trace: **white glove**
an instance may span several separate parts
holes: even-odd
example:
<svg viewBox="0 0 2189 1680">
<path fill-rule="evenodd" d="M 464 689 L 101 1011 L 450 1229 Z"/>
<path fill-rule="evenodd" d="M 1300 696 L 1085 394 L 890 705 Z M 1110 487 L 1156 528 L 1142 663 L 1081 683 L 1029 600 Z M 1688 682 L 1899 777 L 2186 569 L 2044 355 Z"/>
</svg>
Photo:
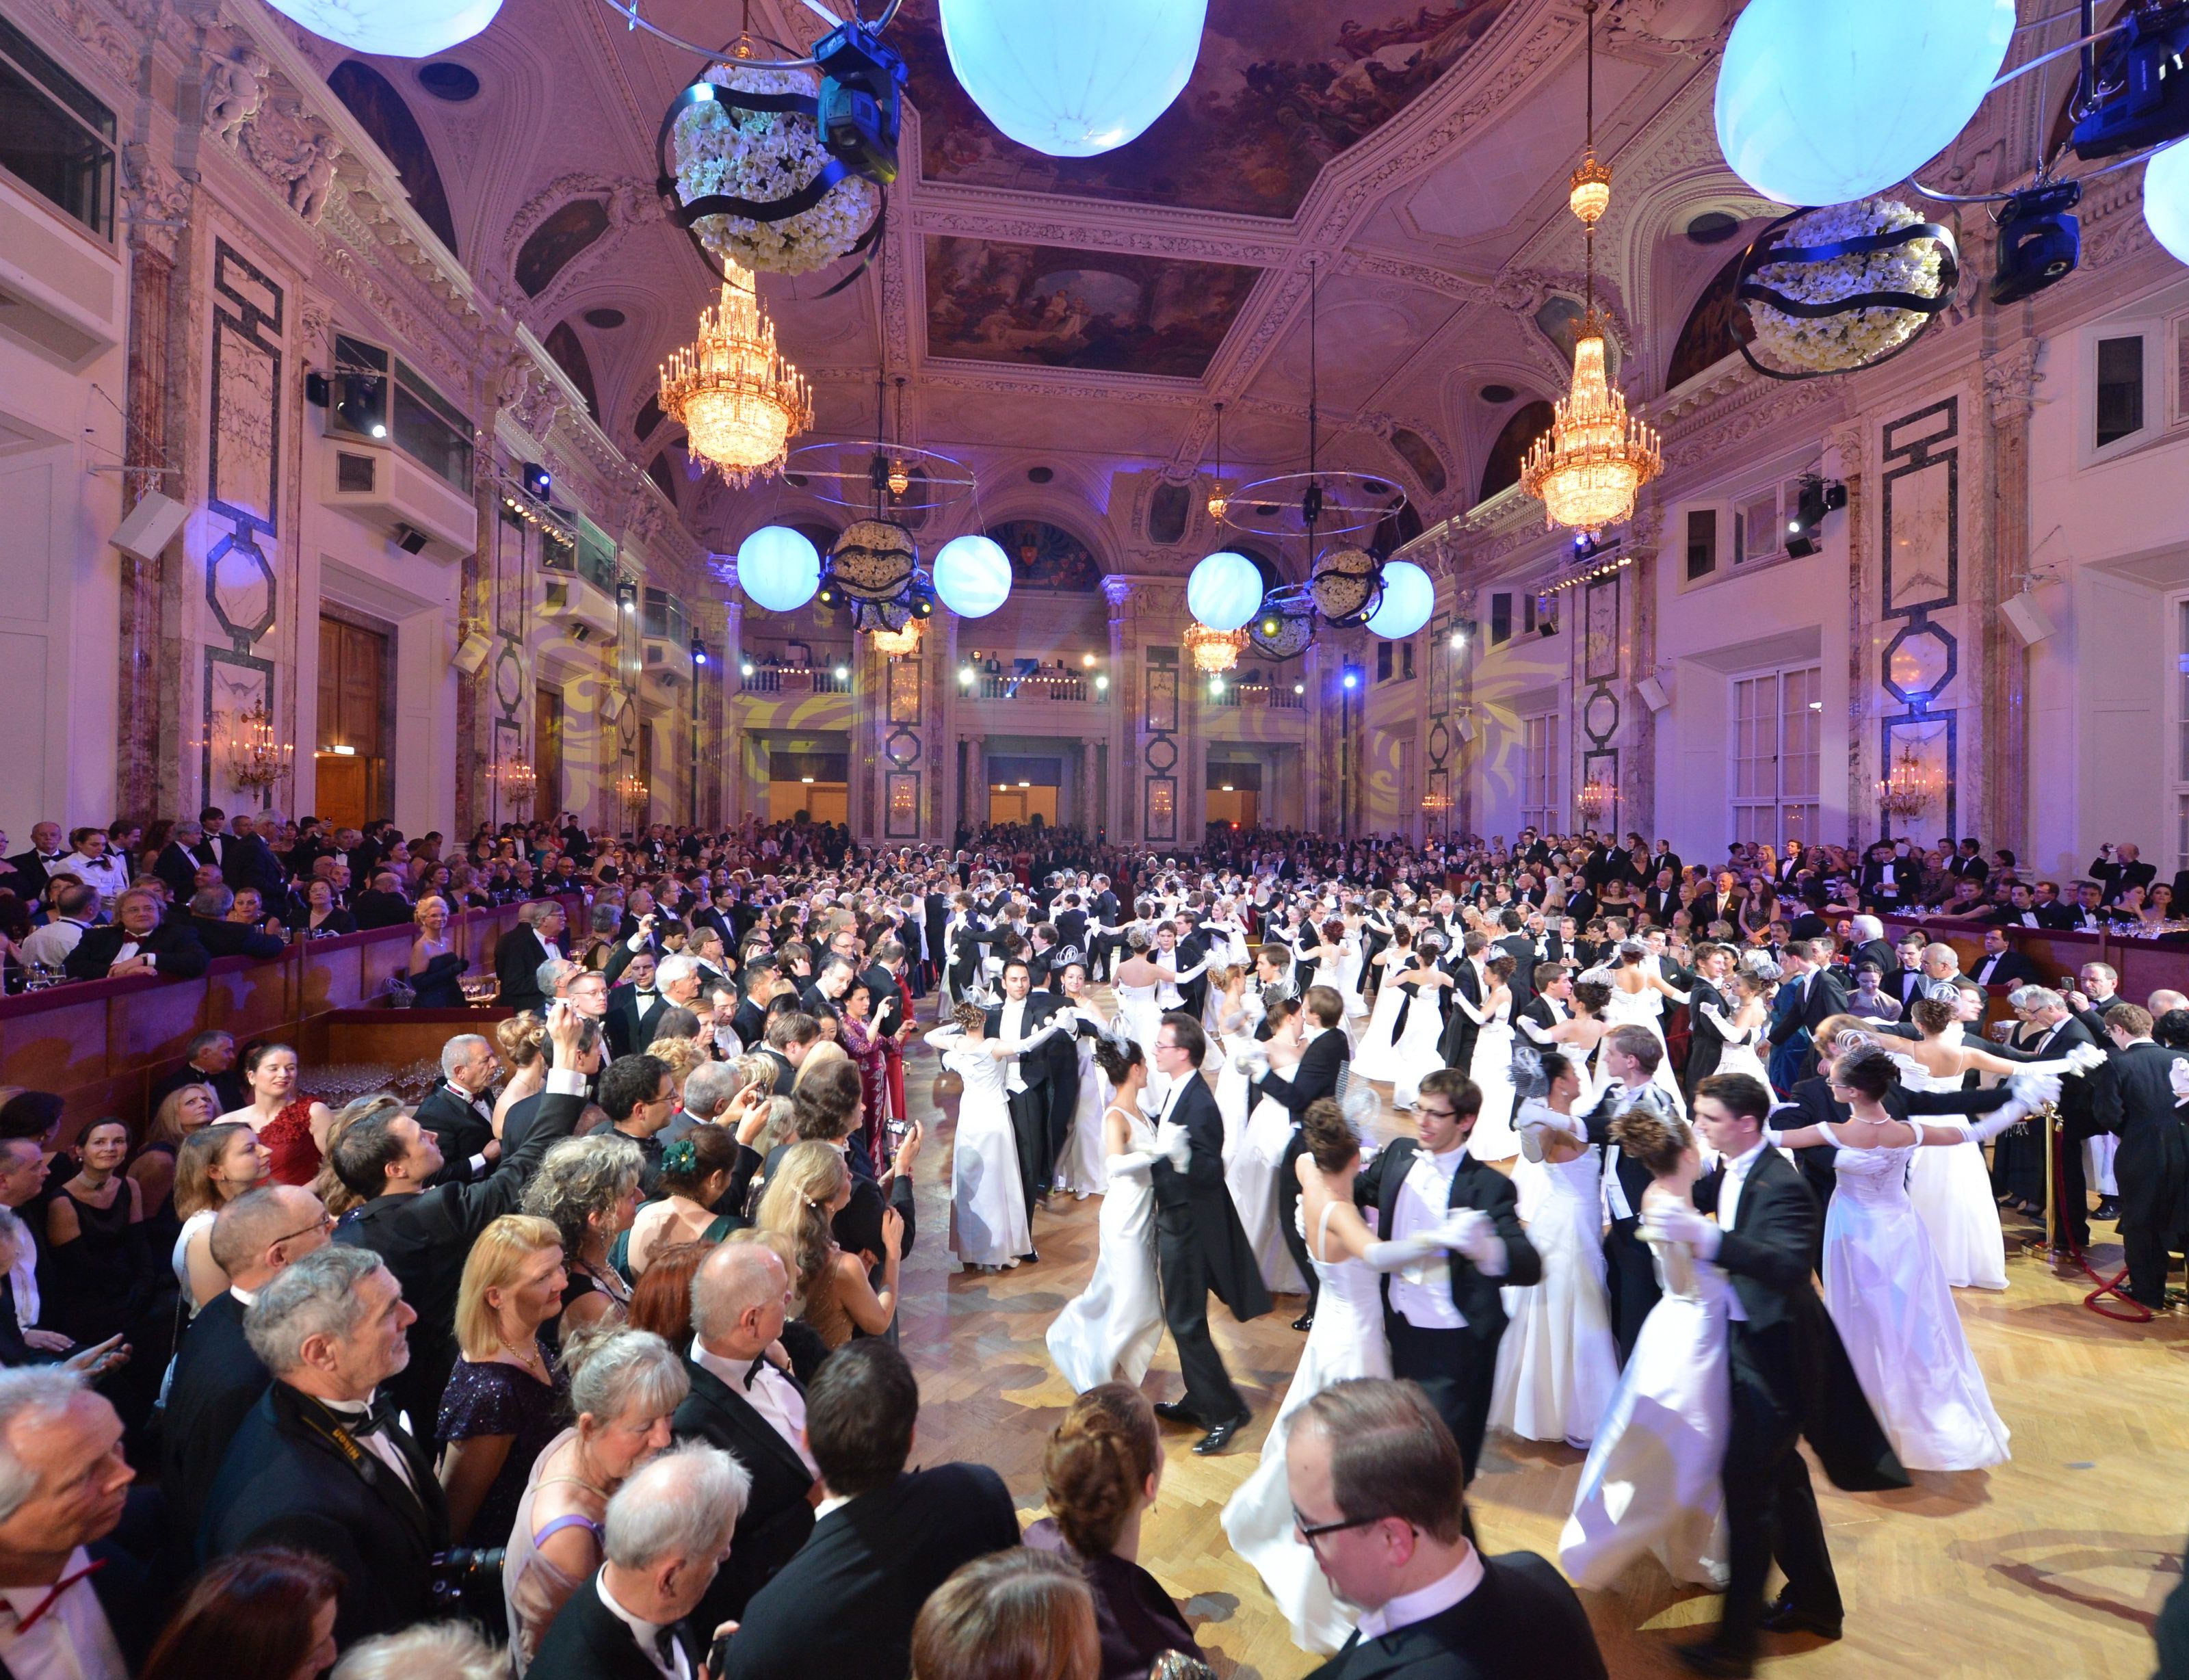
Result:
<svg viewBox="0 0 2189 1680">
<path fill-rule="evenodd" d="M 1188 1168 L 1191 1155 L 1191 1136 L 1185 1126 L 1174 1121 L 1166 1121 L 1158 1125 L 1156 1141 L 1157 1152 L 1167 1157 L 1175 1171 L 1184 1172 Z"/>
<path fill-rule="evenodd" d="M 2012 1102 L 2021 1106 L 2025 1114 L 2058 1100 L 2062 1093 L 2062 1082 L 2057 1077 L 2050 1075 L 2017 1074 L 2010 1078 L 2009 1085 Z M 2186 1095 L 2177 1084 L 2177 1095 Z M 2176 1070 L 2181 1069 L 2186 1064 L 2176 1063 Z"/>
<path fill-rule="evenodd" d="M 1259 1077 L 1268 1072 L 1269 1061 L 1266 1050 L 1258 1041 L 1252 1047 L 1239 1052 L 1234 1058 L 1234 1066 L 1236 1070 L 1253 1077 Z"/>
<path fill-rule="evenodd" d="M 2067 1049 L 2063 1059 L 2068 1062 L 2076 1074 L 2086 1074 L 2104 1065 L 2107 1060 L 2104 1051 L 2096 1045 L 2089 1044 L 2077 1044 Z"/>
<path fill-rule="evenodd" d="M 1499 1242 L 1493 1223 L 1486 1215 L 1476 1209 L 1459 1209 L 1448 1212 L 1439 1230 L 1440 1244 L 1479 1264 L 1491 1257 L 1494 1245 Z"/>
<path fill-rule="evenodd" d="M 2169 1075 L 2170 1086 L 2179 1102 L 2189 1102 L 2189 1061 L 2176 1059 L 2170 1064 Z"/>
<path fill-rule="evenodd" d="M 1676 1206 L 1654 1207 L 1643 1217 L 1641 1235 L 1644 1237 L 1684 1244 L 1702 1259 L 1713 1259 L 1717 1254 L 1723 1235 L 1719 1227 L 1691 1208 Z"/>
</svg>

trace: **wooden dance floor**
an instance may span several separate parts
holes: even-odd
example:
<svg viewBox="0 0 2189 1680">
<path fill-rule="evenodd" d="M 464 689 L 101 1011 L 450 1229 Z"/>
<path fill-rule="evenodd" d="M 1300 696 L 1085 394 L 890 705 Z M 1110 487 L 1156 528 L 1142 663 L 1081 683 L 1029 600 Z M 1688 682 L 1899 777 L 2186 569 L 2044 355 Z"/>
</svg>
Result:
<svg viewBox="0 0 2189 1680">
<path fill-rule="evenodd" d="M 1811 1680 L 1884 1674 L 2059 1680 L 2146 1680 L 2154 1667 L 2150 1626 L 2180 1572 L 2189 1512 L 2189 1320 L 2166 1315 L 2147 1326 L 2110 1323 L 2079 1304 L 2088 1287 L 2013 1250 L 2028 1229 L 2010 1225 L 2009 1291 L 1955 1293 L 1997 1409 L 2012 1432 L 2012 1462 L 1989 1472 L 1917 1475 L 1912 1490 L 1887 1496 L 1845 1496 L 1813 1473 L 1848 1614 L 1845 1639 L 1829 1644 L 1806 1635 L 1767 1640 L 1767 1672 Z M 1041 1264 L 1002 1274 L 961 1274 L 947 1253 L 950 1140 L 957 1100 L 935 1100 L 936 1056 L 916 1042 L 907 1061 L 911 1100 L 929 1127 L 918 1174 L 919 1242 L 904 1273 L 901 1340 L 922 1382 L 918 1462 L 962 1457 L 996 1467 L 1029 1522 L 1042 1511 L 1040 1462 L 1046 1439 L 1073 1395 L 1048 1358 L 1043 1336 L 1055 1313 L 1085 1285 L 1094 1260 L 1099 1200 L 1060 1201 L 1033 1220 Z M 1225 1499 L 1253 1470 L 1304 1338 L 1288 1327 L 1300 1298 L 1279 1297 L 1276 1313 L 1241 1326 L 1212 1301 L 1211 1323 L 1229 1369 L 1255 1411 L 1255 1423 L 1225 1457 L 1196 1458 L 1188 1430 L 1168 1428 L 1166 1479 L 1145 1525 L 1140 1559 L 1182 1603 L 1219 1673 L 1245 1680 L 1294 1680 L 1319 1661 L 1295 1647 L 1254 1572 L 1231 1552 L 1219 1519 Z M 1472 1495 L 1478 1530 L 1490 1552 L 1527 1548 L 1553 1558 L 1584 1454 L 1491 1434 Z M 1584 1595 L 1611 1674 L 1622 1679 L 1684 1674 L 1669 1652 L 1716 1620 L 1714 1596 L 1677 1588 L 1649 1561 L 1616 1594 Z M 1179 1393 L 1175 1354 L 1166 1338 L 1145 1386 L 1152 1399 Z M 2118 1270 L 2118 1245 L 2106 1243 L 2096 1258 Z M 1383 1123 L 1394 1136 L 1408 1123 L 1387 1110 Z"/>
</svg>

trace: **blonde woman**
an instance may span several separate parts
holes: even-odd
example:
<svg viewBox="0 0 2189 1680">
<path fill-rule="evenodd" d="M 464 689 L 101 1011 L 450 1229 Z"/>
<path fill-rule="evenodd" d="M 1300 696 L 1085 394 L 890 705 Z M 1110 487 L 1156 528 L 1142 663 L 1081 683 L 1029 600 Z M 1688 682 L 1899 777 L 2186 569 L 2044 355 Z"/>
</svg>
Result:
<svg viewBox="0 0 2189 1680">
<path fill-rule="evenodd" d="M 831 1061 L 849 1061 L 850 1058 L 842 1046 L 831 1038 L 824 1038 L 812 1043 L 799 1066 L 791 1087 L 794 1092 L 806 1081 L 814 1070 Z"/>
<path fill-rule="evenodd" d="M 467 1005 L 460 979 L 469 965 L 467 958 L 454 950 L 446 931 L 451 916 L 448 902 L 436 892 L 421 898 L 414 908 L 413 919 L 418 931 L 411 950 L 407 978 L 415 993 L 414 1007 L 464 1009 Z"/>
<path fill-rule="evenodd" d="M 455 1328 L 461 1353 L 441 1400 L 434 1438 L 440 1446 L 439 1477 L 447 1499 L 450 1535 L 455 1542 L 492 1546 L 508 1535 L 532 1465 L 557 1433 L 565 1385 L 540 1328 L 559 1311 L 567 1280 L 558 1228 L 546 1218 L 502 1215 L 487 1225 L 470 1250 L 460 1283 Z"/>
<path fill-rule="evenodd" d="M 611 1132 L 562 1140 L 549 1149 L 523 1194 L 523 1212 L 550 1220 L 560 1235 L 567 1276 L 556 1333 L 558 1342 L 605 1321 L 620 1324 L 627 1315 L 631 1288 L 609 1263 L 608 1255 L 617 1236 L 632 1225 L 638 1205 L 643 1158 L 636 1141 Z"/>
<path fill-rule="evenodd" d="M 570 1595 L 590 1581 L 602 1562 L 602 1532 L 608 1499 L 632 1473 L 670 1445 L 672 1416 L 690 1389 L 682 1357 L 659 1336 L 631 1328 L 575 1336 L 563 1354 L 570 1408 L 576 1421 L 549 1443 L 530 1468 L 509 1534 L 502 1576 L 512 1666 L 521 1677 L 546 1630 Z"/>
<path fill-rule="evenodd" d="M 850 1340 L 855 1329 L 867 1335 L 881 1335 L 893 1321 L 898 1292 L 902 1218 L 893 1207 L 883 1212 L 882 1283 L 879 1292 L 870 1284 L 863 1257 L 843 1251 L 834 1241 L 831 1221 L 851 1200 L 851 1172 L 844 1153 L 832 1144 L 810 1140 L 793 1145 L 779 1162 L 761 1201 L 757 1224 L 761 1230 L 790 1237 L 798 1253 L 797 1286 L 801 1303 L 799 1315 L 832 1350 Z"/>
<path fill-rule="evenodd" d="M 494 1037 L 502 1063 L 512 1071 L 495 1103 L 492 1118 L 498 1136 L 509 1112 L 518 1101 L 542 1093 L 548 1068 L 548 1044 L 544 1016 L 527 1010 L 498 1024 Z"/>
<path fill-rule="evenodd" d="M 178 1155 L 185 1139 L 213 1122 L 220 1102 L 210 1083 L 181 1085 L 163 1098 L 153 1117 L 144 1140 L 126 1171 L 139 1188 L 150 1239 L 157 1245 L 172 1246 L 180 1223 L 172 1204 Z"/>
<path fill-rule="evenodd" d="M 216 1122 L 188 1136 L 178 1155 L 173 1193 L 174 1209 L 183 1221 L 171 1254 L 171 1264 L 194 1315 L 204 1304 L 229 1287 L 228 1276 L 212 1259 L 210 1248 L 211 1226 L 220 1207 L 267 1179 L 272 1156 L 248 1124 Z"/>
</svg>

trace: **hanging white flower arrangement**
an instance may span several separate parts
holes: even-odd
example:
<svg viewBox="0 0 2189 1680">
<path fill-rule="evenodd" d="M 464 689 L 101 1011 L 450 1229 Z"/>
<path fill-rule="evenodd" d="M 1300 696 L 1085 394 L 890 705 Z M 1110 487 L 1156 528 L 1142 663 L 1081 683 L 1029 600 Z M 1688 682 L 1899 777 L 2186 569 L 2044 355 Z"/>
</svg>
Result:
<svg viewBox="0 0 2189 1680">
<path fill-rule="evenodd" d="M 814 117 L 802 111 L 758 110 L 706 99 L 689 105 L 675 117 L 672 140 L 677 193 L 686 206 L 719 194 L 765 206 L 792 200 L 831 168 L 841 175 L 816 203 L 777 221 L 725 212 L 701 216 L 691 229 L 711 257 L 751 269 L 793 275 L 820 269 L 850 252 L 880 210 L 881 188 L 836 163 L 823 144 Z M 814 98 L 819 81 L 811 71 L 770 69 L 731 62 L 711 66 L 702 80 L 720 87 L 756 94 Z"/>
<path fill-rule="evenodd" d="M 1910 342 L 1950 298 L 1956 280 L 1955 256 L 1943 231 L 1829 257 L 1802 258 L 1785 254 L 1864 241 L 1928 224 L 1918 212 L 1895 200 L 1874 198 L 1800 212 L 1767 233 L 1754 249 L 1739 288 L 1755 331 L 1751 349 L 1766 372 L 1798 377 L 1851 371 L 1878 362 Z M 1785 303 L 1819 309 L 1816 314 L 1790 313 L 1767 300 L 1774 295 Z"/>
</svg>

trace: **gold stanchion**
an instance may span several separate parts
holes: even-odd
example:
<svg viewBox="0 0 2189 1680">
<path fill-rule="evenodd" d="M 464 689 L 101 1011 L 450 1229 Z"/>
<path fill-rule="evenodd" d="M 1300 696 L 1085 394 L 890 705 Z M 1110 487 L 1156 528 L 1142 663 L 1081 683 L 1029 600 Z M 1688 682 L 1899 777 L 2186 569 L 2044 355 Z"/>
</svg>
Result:
<svg viewBox="0 0 2189 1680">
<path fill-rule="evenodd" d="M 2059 1117 L 2056 1106 L 2047 1105 L 2040 1112 L 2043 1136 L 2045 1192 L 2045 1246 L 2047 1259 L 2059 1249 L 2059 1193 L 2056 1171 Z"/>
</svg>

